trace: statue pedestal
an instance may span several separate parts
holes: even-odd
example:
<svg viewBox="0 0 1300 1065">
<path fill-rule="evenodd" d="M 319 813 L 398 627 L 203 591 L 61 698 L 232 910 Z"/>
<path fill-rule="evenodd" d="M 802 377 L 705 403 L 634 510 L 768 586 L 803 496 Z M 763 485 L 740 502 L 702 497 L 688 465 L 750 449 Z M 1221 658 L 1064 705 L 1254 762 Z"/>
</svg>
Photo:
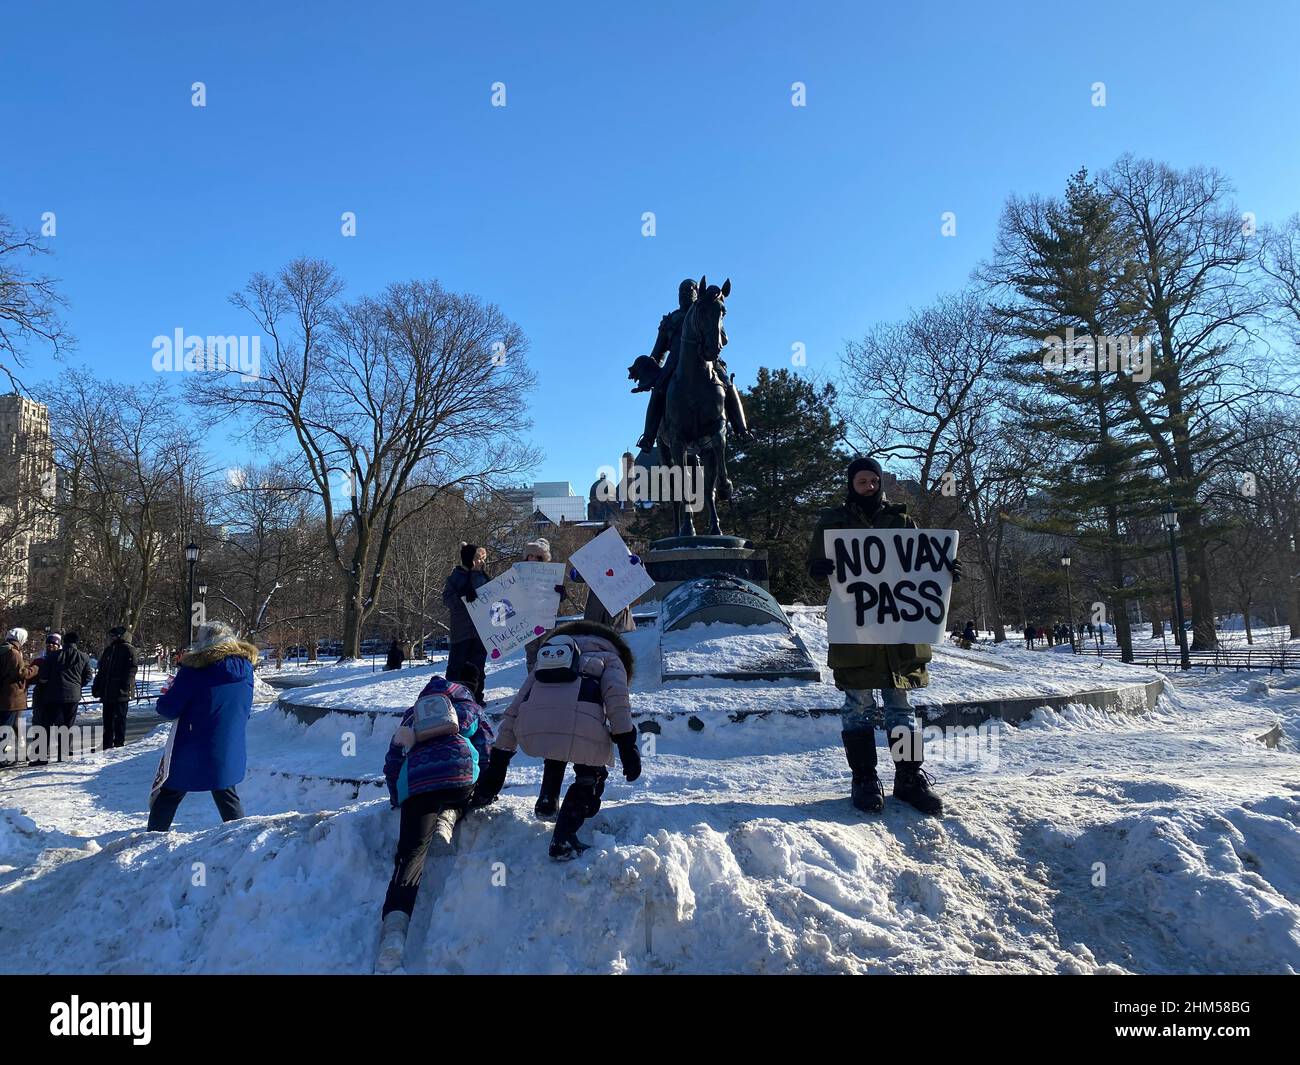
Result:
<svg viewBox="0 0 1300 1065">
<path fill-rule="evenodd" d="M 768 553 L 753 547 L 752 542 L 736 536 L 696 536 L 692 537 L 670 537 L 652 542 L 644 557 L 647 572 L 656 582 L 655 587 L 646 593 L 641 602 L 660 600 L 680 584 L 703 577 L 719 574 L 734 576 L 768 590 Z"/>
</svg>

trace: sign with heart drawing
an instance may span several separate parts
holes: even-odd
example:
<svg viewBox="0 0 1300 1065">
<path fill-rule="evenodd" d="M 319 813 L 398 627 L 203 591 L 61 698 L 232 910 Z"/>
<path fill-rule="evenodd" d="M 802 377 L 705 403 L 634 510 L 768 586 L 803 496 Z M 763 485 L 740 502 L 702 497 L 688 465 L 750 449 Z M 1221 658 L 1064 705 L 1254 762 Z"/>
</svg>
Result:
<svg viewBox="0 0 1300 1065">
<path fill-rule="evenodd" d="M 587 583 L 609 613 L 616 614 L 634 602 L 655 585 L 638 555 L 631 554 L 616 528 L 608 528 L 572 554 L 570 562 Z"/>
</svg>

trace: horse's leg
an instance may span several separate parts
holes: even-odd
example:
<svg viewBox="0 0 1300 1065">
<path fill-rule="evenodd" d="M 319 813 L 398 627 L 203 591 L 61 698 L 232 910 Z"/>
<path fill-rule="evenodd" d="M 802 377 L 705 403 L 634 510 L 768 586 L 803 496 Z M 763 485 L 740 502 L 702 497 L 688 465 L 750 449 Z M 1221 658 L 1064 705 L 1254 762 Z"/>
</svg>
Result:
<svg viewBox="0 0 1300 1065">
<path fill-rule="evenodd" d="M 674 535 L 678 536 L 687 535 L 684 528 L 686 514 L 683 502 L 675 492 L 671 500 Z M 659 484 L 663 485 L 665 481 L 665 474 L 670 474 L 672 469 L 679 466 L 678 450 L 677 446 L 664 442 L 663 447 L 667 471 L 660 470 Z M 670 476 L 667 483 L 671 484 Z"/>
<path fill-rule="evenodd" d="M 688 446 L 684 443 L 682 444 L 679 468 L 681 477 L 680 484 L 680 490 L 682 512 L 684 516 L 682 535 L 692 536 L 696 535 L 694 520 L 694 513 L 688 503 L 686 489 L 688 477 L 694 478 L 694 467 L 695 461 Z"/>
<path fill-rule="evenodd" d="M 710 523 L 709 531 L 711 535 L 721 535 L 721 532 L 716 503 L 716 490 L 720 469 L 724 470 L 723 459 L 724 448 L 714 443 L 702 452 L 704 460 L 704 497 L 707 504 Z"/>
</svg>

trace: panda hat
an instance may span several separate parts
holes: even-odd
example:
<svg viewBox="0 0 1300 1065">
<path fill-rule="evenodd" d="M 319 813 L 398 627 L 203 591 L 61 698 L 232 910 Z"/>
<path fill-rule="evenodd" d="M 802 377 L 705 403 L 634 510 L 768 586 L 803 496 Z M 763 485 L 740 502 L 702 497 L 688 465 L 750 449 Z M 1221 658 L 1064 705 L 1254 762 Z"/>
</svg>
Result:
<svg viewBox="0 0 1300 1065">
<path fill-rule="evenodd" d="M 577 679 L 580 654 L 577 644 L 570 636 L 553 636 L 545 642 L 538 651 L 534 674 L 536 681 L 546 683 L 567 683 Z"/>
</svg>

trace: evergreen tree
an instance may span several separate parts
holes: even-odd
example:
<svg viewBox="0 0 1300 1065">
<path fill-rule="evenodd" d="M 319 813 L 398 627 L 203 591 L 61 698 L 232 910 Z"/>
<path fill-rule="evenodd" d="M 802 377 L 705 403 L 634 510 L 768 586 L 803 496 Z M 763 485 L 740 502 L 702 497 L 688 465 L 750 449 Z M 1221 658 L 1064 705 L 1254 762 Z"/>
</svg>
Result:
<svg viewBox="0 0 1300 1065">
<path fill-rule="evenodd" d="M 785 369 L 772 370 L 763 367 L 753 387 L 744 394 L 744 403 L 753 431 L 753 440 L 737 449 L 727 467 L 735 489 L 723 521 L 725 531 L 746 536 L 769 554 L 771 592 L 781 602 L 823 602 L 825 590 L 807 577 L 805 569 L 806 550 L 820 510 L 838 502 L 844 495 L 846 467 L 850 457 L 841 445 L 844 425 L 833 414 L 837 392 L 832 384 L 818 385 Z"/>
<path fill-rule="evenodd" d="M 1126 581 L 1126 523 L 1149 511 L 1161 493 L 1150 472 L 1149 441 L 1136 427 L 1125 393 L 1124 367 L 1115 356 L 1117 338 L 1132 336 L 1140 306 L 1132 245 L 1109 200 L 1082 169 L 1070 178 L 1063 200 L 1010 201 L 1004 214 L 995 257 L 987 276 L 1015 294 L 1013 300 L 998 309 L 1008 332 L 1030 342 L 1011 368 L 1011 376 L 1024 390 L 1020 406 L 1022 431 L 1036 441 L 1044 461 L 1035 473 L 1041 492 L 1036 514 L 1021 519 L 1026 527 L 1063 536 L 1104 562 L 1103 597 L 1113 605 L 1112 618 L 1125 660 L 1132 660 L 1127 601 L 1134 591 Z M 1084 342 L 1077 350 L 1068 343 L 1072 333 Z"/>
</svg>

